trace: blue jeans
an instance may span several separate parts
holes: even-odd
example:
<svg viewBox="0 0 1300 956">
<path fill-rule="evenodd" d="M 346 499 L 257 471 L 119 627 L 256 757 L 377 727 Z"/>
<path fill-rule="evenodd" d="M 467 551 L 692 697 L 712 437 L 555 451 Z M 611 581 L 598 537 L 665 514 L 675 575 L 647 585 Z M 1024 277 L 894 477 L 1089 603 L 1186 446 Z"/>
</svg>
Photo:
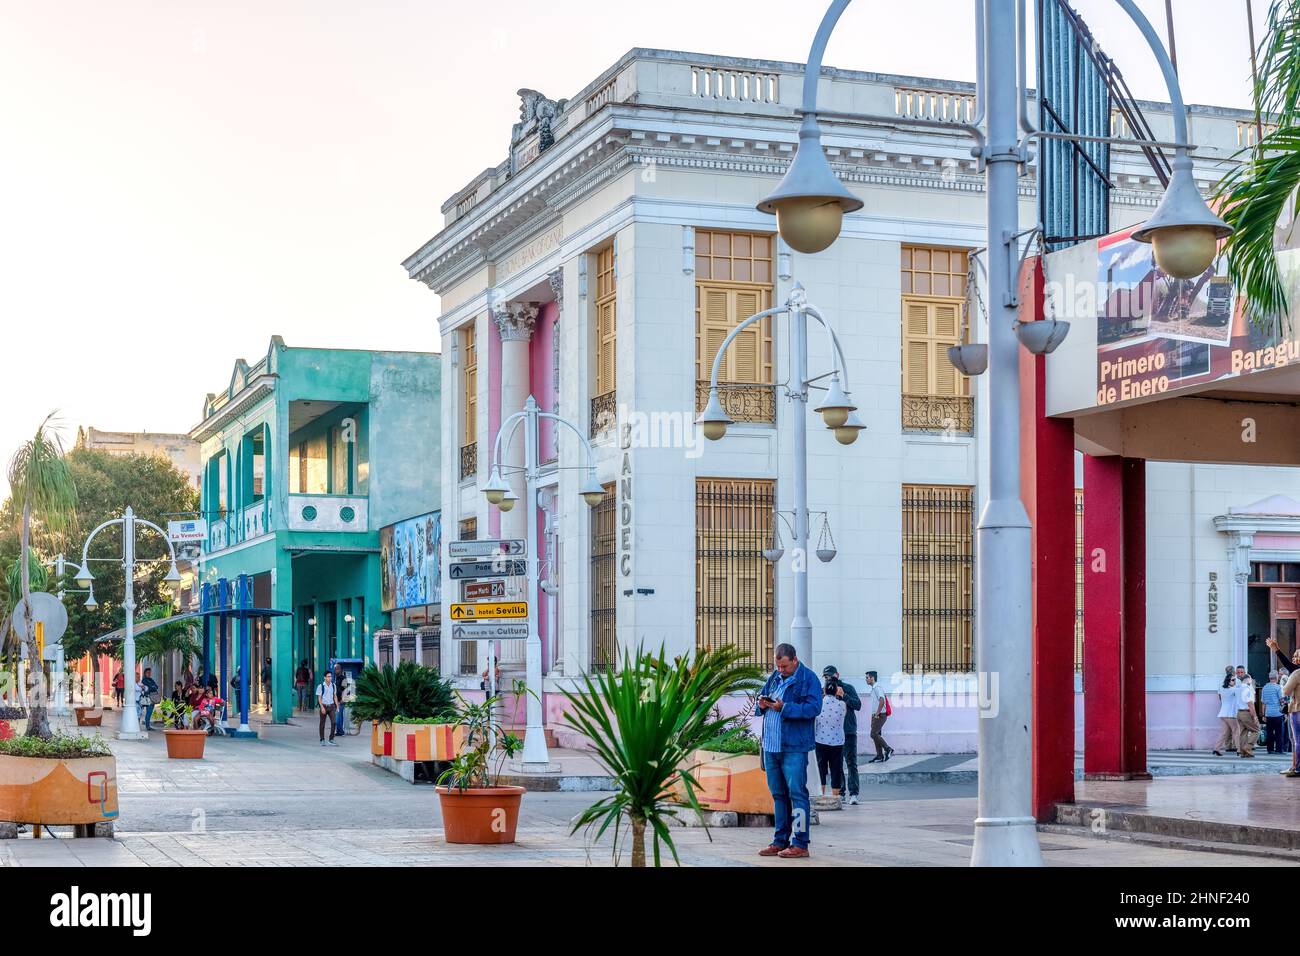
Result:
<svg viewBox="0 0 1300 956">
<path fill-rule="evenodd" d="M 774 799 L 775 831 L 773 843 L 783 847 L 792 844 L 804 848 L 809 847 L 810 800 L 807 782 L 808 754 L 803 752 L 790 752 L 774 753 L 764 752 L 763 757 L 769 789 Z"/>
<path fill-rule="evenodd" d="M 336 735 L 341 736 L 345 734 L 345 716 L 346 706 L 340 703 L 336 710 Z"/>
<path fill-rule="evenodd" d="M 143 705 L 144 713 L 144 729 L 151 730 L 152 715 L 155 705 L 146 701 Z"/>
</svg>

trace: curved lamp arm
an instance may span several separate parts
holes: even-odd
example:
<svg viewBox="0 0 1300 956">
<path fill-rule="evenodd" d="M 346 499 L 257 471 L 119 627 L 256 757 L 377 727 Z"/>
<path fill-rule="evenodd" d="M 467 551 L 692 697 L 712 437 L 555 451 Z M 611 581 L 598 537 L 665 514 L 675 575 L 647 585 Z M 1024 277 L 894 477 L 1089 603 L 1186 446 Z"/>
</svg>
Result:
<svg viewBox="0 0 1300 956">
<path fill-rule="evenodd" d="M 813 316 L 826 330 L 830 340 L 834 370 L 842 379 L 843 387 L 846 392 L 850 391 L 849 381 L 847 371 L 847 362 L 836 332 L 830 324 L 814 306 L 806 305 L 804 311 Z"/>
<path fill-rule="evenodd" d="M 123 524 L 124 518 L 108 519 L 95 528 L 87 537 L 83 544 L 82 559 L 82 570 L 84 571 L 88 562 L 88 548 L 94 537 L 101 531 L 110 526 Z"/>
<path fill-rule="evenodd" d="M 788 312 L 790 307 L 786 305 L 782 305 L 761 312 L 751 316 L 732 329 L 727 335 L 714 358 L 711 372 L 710 391 L 716 390 L 718 383 L 717 379 L 722 358 L 726 350 L 738 334 L 756 321 L 774 314 Z M 845 6 L 849 0 L 842 0 Z M 835 0 L 838 4 L 841 0 Z"/>
<path fill-rule="evenodd" d="M 174 564 L 176 560 L 176 555 L 174 546 L 164 530 L 156 524 L 145 519 L 136 518 L 134 523 L 138 525 L 143 525 L 157 532 L 164 540 L 168 547 L 171 561 Z"/>
<path fill-rule="evenodd" d="M 1190 146 L 1188 135 L 1187 113 L 1176 71 L 1158 34 L 1133 0 L 1116 0 L 1117 4 L 1123 9 L 1139 28 L 1158 62 L 1169 93 L 1175 128 L 1175 143 L 1182 144 L 1176 147 L 1181 156 Z"/>
<path fill-rule="evenodd" d="M 509 446 L 509 442 L 513 437 L 514 432 L 525 416 L 525 412 L 521 411 L 512 414 L 499 428 L 494 442 L 493 453 L 489 468 L 494 468 L 499 466 L 501 454 L 503 450 L 502 443 L 503 435 L 505 436 L 506 448 Z"/>
<path fill-rule="evenodd" d="M 578 427 L 567 419 L 554 413 L 539 411 L 537 417 L 551 420 L 568 428 L 578 437 L 587 454 L 589 468 L 594 474 L 596 467 L 593 450 L 589 442 Z"/>
</svg>

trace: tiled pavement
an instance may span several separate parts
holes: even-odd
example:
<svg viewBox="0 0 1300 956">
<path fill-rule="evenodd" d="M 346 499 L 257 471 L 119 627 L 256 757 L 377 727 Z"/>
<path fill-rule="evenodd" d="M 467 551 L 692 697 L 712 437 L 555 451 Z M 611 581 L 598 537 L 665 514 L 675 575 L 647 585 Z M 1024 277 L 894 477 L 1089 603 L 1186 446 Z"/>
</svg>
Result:
<svg viewBox="0 0 1300 956">
<path fill-rule="evenodd" d="M 494 865 L 602 866 L 611 863 L 609 840 L 590 847 L 582 834 L 570 836 L 568 821 L 600 793 L 530 793 L 525 796 L 517 844 L 503 847 L 448 846 L 442 838 L 435 793 L 431 787 L 408 784 L 369 764 L 368 737 L 346 737 L 338 747 L 318 747 L 314 727 L 301 720 L 287 726 L 268 727 L 261 741 L 210 740 L 205 761 L 167 761 L 161 733 L 144 742 L 111 741 L 118 758 L 121 815 L 114 840 L 30 839 L 0 841 L 0 866 L 97 866 Z M 674 829 L 684 864 L 717 866 L 968 865 L 976 809 L 973 784 L 949 782 L 864 785 L 862 805 L 820 815 L 822 823 L 813 830 L 813 859 L 797 863 L 756 857 L 769 835 L 762 829 Z M 1096 840 L 1084 835 L 1045 833 L 1040 836 L 1049 866 L 1174 866 L 1223 865 L 1223 855 Z M 889 761 L 931 771 L 940 763 L 960 768 L 969 756 L 900 758 Z M 1264 783 L 1292 783 L 1274 775 Z M 1253 775 L 1230 782 L 1253 782 Z"/>
</svg>

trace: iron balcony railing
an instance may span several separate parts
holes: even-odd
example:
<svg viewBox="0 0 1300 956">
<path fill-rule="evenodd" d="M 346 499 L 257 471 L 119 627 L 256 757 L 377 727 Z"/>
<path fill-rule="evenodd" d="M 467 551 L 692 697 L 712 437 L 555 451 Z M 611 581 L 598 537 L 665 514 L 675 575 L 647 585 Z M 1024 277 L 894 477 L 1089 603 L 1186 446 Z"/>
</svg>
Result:
<svg viewBox="0 0 1300 956">
<path fill-rule="evenodd" d="M 735 422 L 774 423 L 776 409 L 775 386 L 766 384 L 732 383 L 720 382 L 718 388 L 719 399 L 726 412 Z M 710 383 L 706 380 L 698 380 L 696 394 L 696 413 L 702 412 L 708 401 Z"/>
<path fill-rule="evenodd" d="M 943 396 L 904 394 L 902 398 L 902 426 L 905 431 L 920 431 L 970 435 L 974 429 L 973 396 Z"/>
</svg>

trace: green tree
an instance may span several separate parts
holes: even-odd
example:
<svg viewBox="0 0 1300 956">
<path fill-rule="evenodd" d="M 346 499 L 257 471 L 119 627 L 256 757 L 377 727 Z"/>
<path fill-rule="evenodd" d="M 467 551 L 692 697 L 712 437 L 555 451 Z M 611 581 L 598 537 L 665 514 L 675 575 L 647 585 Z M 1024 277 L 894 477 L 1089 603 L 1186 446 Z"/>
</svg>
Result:
<svg viewBox="0 0 1300 956">
<path fill-rule="evenodd" d="M 1215 189 L 1215 197 L 1222 203 L 1221 216 L 1235 231 L 1226 242 L 1229 273 L 1235 285 L 1245 293 L 1247 316 L 1257 325 L 1269 331 L 1276 331 L 1289 306 L 1276 252 L 1280 221 L 1285 214 L 1295 219 L 1300 179 L 1300 0 L 1273 0 L 1269 11 L 1267 31 L 1260 48 L 1259 69 L 1253 88 L 1254 105 L 1260 121 L 1275 124 L 1275 128 L 1261 137 L 1256 145 L 1243 151 L 1248 160 L 1226 174 Z"/>
<path fill-rule="evenodd" d="M 28 601 L 31 593 L 31 562 L 34 552 L 40 551 L 32 545 L 57 546 L 66 532 L 76 524 L 77 489 L 51 415 L 41 423 L 32 439 L 24 443 L 11 458 L 8 473 L 13 507 L 9 511 L 19 514 L 19 551 L 21 606 L 26 609 L 21 634 L 22 652 L 28 663 L 27 686 L 29 725 L 27 735 L 44 738 L 52 737 L 47 718 L 44 674 L 41 657 L 35 638 L 35 628 Z"/>
<path fill-rule="evenodd" d="M 170 462 L 156 456 L 117 456 L 98 450 L 77 448 L 66 457 L 79 493 L 77 522 L 87 535 L 103 522 L 121 516 L 129 504 L 138 516 L 165 527 L 168 517 L 197 511 L 199 494 Z M 63 643 L 67 660 L 73 661 L 98 648 L 91 658 L 97 703 L 99 694 L 99 652 L 120 656 L 122 643 L 96 645 L 100 637 L 124 626 L 124 573 L 120 563 L 122 542 L 120 531 L 113 529 L 98 534 L 89 551 L 97 608 L 86 608 L 79 594 L 69 598 L 69 627 Z M 163 578 L 168 571 L 167 546 L 155 533 L 143 532 L 138 536 L 137 553 L 136 603 L 142 607 L 171 606 L 173 597 Z M 81 541 L 67 556 L 79 564 Z M 71 589 L 77 587 L 70 571 L 61 586 Z M 140 563 L 153 558 L 160 559 L 152 563 Z"/>
</svg>

